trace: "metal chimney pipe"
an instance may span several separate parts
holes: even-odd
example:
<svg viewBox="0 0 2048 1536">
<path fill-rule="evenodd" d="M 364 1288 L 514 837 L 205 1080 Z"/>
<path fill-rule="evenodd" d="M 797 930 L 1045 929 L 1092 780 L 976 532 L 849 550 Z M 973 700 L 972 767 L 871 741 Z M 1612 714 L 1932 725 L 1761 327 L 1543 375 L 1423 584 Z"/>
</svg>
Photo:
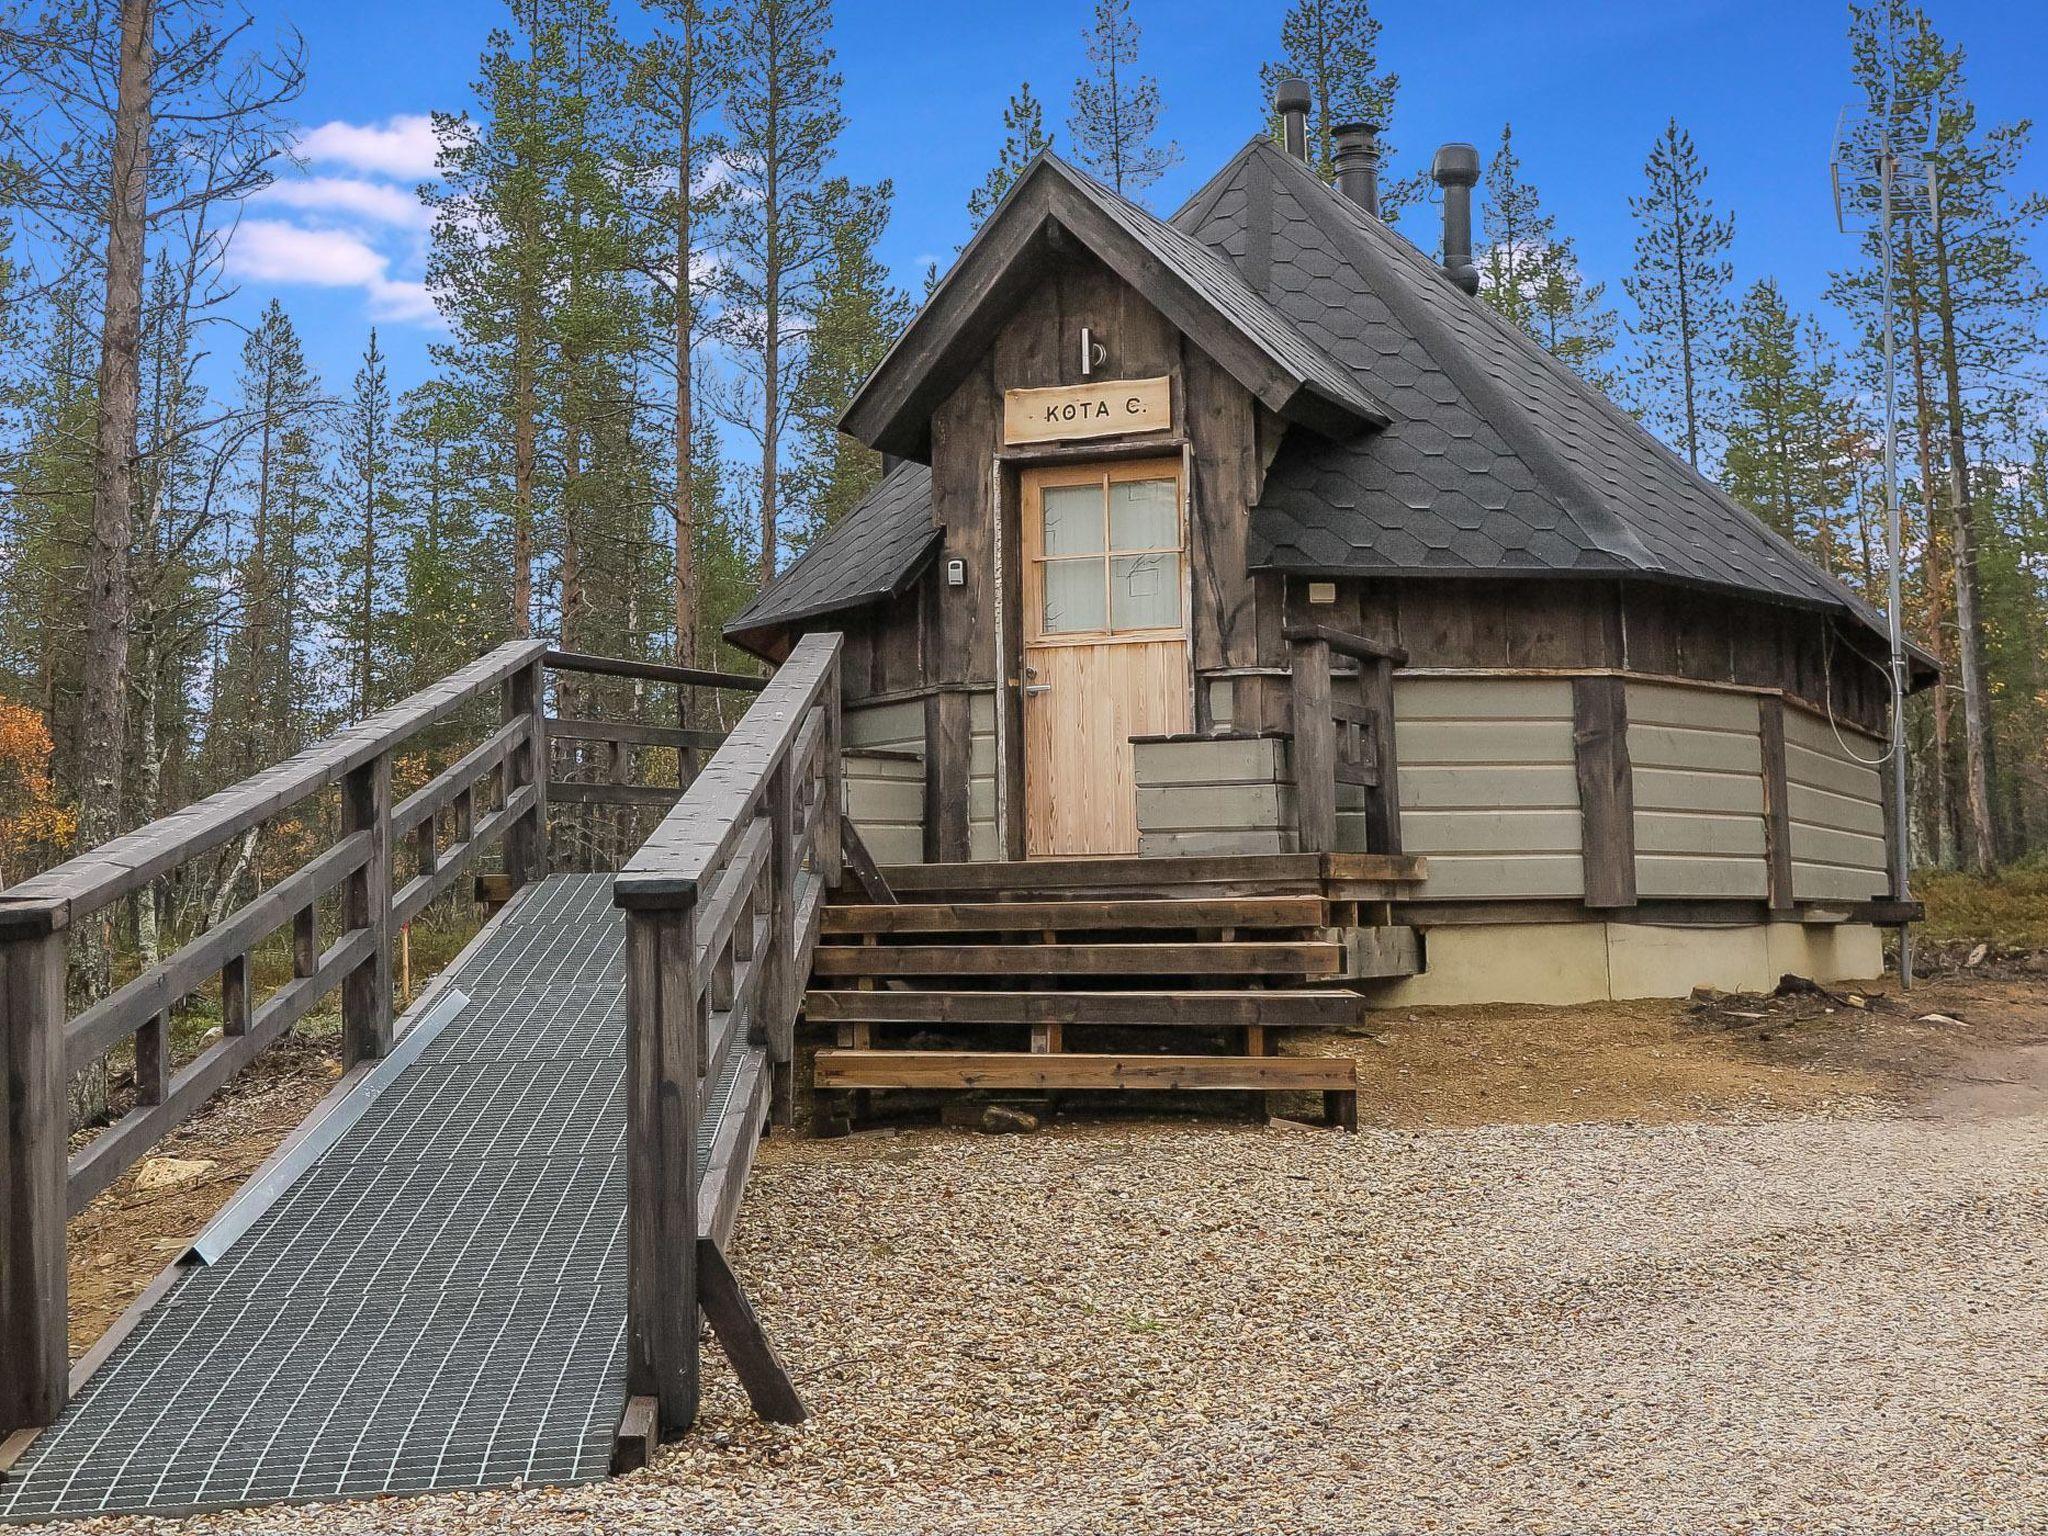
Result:
<svg viewBox="0 0 2048 1536">
<path fill-rule="evenodd" d="M 1274 105 L 1283 122 L 1285 147 L 1288 154 L 1303 162 L 1307 161 L 1307 119 L 1312 103 L 1310 88 L 1307 82 L 1297 77 L 1290 76 L 1279 80 L 1275 90 Z"/>
<path fill-rule="evenodd" d="M 1332 129 L 1335 151 L 1336 185 L 1341 194 L 1375 216 L 1380 212 L 1377 185 L 1377 171 L 1379 159 L 1376 127 L 1368 123 L 1344 123 Z"/>
<path fill-rule="evenodd" d="M 1471 192 L 1479 177 L 1479 158 L 1477 148 L 1467 143 L 1448 143 L 1439 148 L 1432 161 L 1431 178 L 1443 189 L 1444 225 L 1442 264 L 1449 279 L 1467 294 L 1476 295 L 1479 289 L 1479 274 L 1473 260 Z"/>
</svg>

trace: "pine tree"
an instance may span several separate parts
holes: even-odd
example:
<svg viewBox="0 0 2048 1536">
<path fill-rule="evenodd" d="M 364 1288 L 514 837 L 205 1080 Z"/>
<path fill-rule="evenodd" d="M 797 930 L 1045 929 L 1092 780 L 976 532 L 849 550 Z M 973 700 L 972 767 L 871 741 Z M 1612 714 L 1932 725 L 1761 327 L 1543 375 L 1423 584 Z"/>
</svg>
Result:
<svg viewBox="0 0 2048 1536">
<path fill-rule="evenodd" d="M 783 437 L 789 430 L 789 399 L 802 372 L 809 321 L 816 308 L 818 286 L 840 224 L 863 217 L 860 205 L 874 194 L 830 179 L 829 170 L 845 120 L 840 105 L 841 81 L 828 40 L 831 22 L 830 0 L 742 0 L 734 24 L 734 81 L 729 100 L 733 202 L 727 242 L 723 333 L 735 349 L 741 379 L 722 404 L 723 414 L 755 439 L 760 454 L 755 490 L 760 578 L 773 579 L 782 550 Z"/>
<path fill-rule="evenodd" d="M 549 0 L 508 0 L 516 30 L 494 29 L 487 38 L 476 88 L 481 119 L 435 114 L 439 179 L 424 192 L 435 213 L 427 282 L 455 337 L 435 352 L 438 363 L 479 399 L 493 402 L 509 505 L 511 582 L 507 608 L 513 634 L 524 639 L 534 631 L 536 532 L 541 497 L 542 371 L 548 356 L 547 318 L 557 259 L 552 201 L 568 151 L 550 85 L 564 69 L 563 32 Z"/>
<path fill-rule="evenodd" d="M 696 344 L 706 327 L 708 294 L 699 274 L 725 200 L 719 169 L 724 146 L 715 115 L 729 87 L 730 13 L 689 0 L 658 0 L 664 22 L 642 52 L 635 75 L 634 100 L 645 118 L 647 141 L 635 147 L 642 169 L 652 173 L 657 194 L 648 220 L 649 268 L 655 272 L 655 325 L 669 340 L 660 363 L 673 380 L 671 431 L 672 602 L 677 664 L 698 665 L 697 630 L 698 581 L 694 570 L 697 413 Z"/>
<path fill-rule="evenodd" d="M 1052 148 L 1053 138 L 1044 130 L 1042 105 L 1034 95 L 1028 82 L 1024 82 L 1006 105 L 1003 117 L 1005 136 L 996 162 L 980 186 L 970 193 L 967 206 L 971 222 L 977 228 L 1007 193 L 1026 165 L 1041 151 Z"/>
<path fill-rule="evenodd" d="M 1733 218 L 1717 214 L 1703 187 L 1708 173 L 1689 135 L 1673 118 L 1652 148 L 1645 166 L 1647 191 L 1628 200 L 1638 227 L 1634 270 L 1623 284 L 1638 313 L 1630 329 L 1637 341 L 1636 404 L 1643 419 L 1683 453 L 1695 470 L 1711 455 L 1710 427 L 1719 399 L 1719 353 L 1732 313 L 1727 291 L 1733 272 L 1726 254 L 1733 241 Z"/>
<path fill-rule="evenodd" d="M 1482 300 L 1517 328 L 1536 335 L 1535 304 L 1555 240 L 1554 219 L 1542 210 L 1539 192 L 1521 174 L 1519 157 L 1514 152 L 1511 124 L 1503 124 L 1499 146 L 1488 165 L 1482 183 L 1483 243 L 1478 254 Z"/>
<path fill-rule="evenodd" d="M 1848 451 L 1847 408 L 1838 373 L 1816 321 L 1793 313 L 1776 281 L 1764 278 L 1749 289 L 1737 316 L 1726 359 L 1731 382 L 1723 473 L 1725 488 L 1784 536 L 1800 544 L 1831 570 L 1841 568 L 1843 552 L 1836 534 L 1835 515 L 1846 506 L 1854 490 L 1854 465 Z"/>
<path fill-rule="evenodd" d="M 1544 348 L 1598 388 L 1610 390 L 1615 380 L 1607 361 L 1615 345 L 1618 320 L 1613 310 L 1602 303 L 1607 288 L 1604 282 L 1588 283 L 1582 274 L 1572 239 L 1554 240 L 1544 256 L 1535 280 L 1530 302 L 1530 330 Z"/>
<path fill-rule="evenodd" d="M 1499 147 L 1489 163 L 1482 184 L 1482 226 L 1485 238 L 1477 253 L 1482 301 L 1593 383 L 1604 388 L 1610 382 L 1603 364 L 1614 343 L 1615 316 L 1601 304 L 1606 285 L 1585 283 L 1572 240 L 1558 236 L 1553 216 L 1544 211 L 1538 189 L 1523 177 L 1513 143 L 1511 125 L 1504 125 Z"/>
<path fill-rule="evenodd" d="M 1091 72 L 1075 80 L 1069 122 L 1069 139 L 1079 163 L 1121 195 L 1135 196 L 1179 161 L 1181 151 L 1175 141 L 1157 142 L 1163 108 L 1156 79 L 1139 71 L 1140 28 L 1131 14 L 1129 0 L 1096 0 L 1091 26 L 1083 33 Z"/>
<path fill-rule="evenodd" d="M 1390 122 L 1399 85 L 1397 73 L 1379 70 L 1379 40 L 1382 28 L 1368 0 L 1294 0 L 1281 23 L 1281 60 L 1261 66 L 1261 110 L 1270 112 L 1279 81 L 1292 75 L 1310 86 L 1309 161 L 1327 181 L 1334 178 L 1334 128 L 1355 121 L 1384 129 Z M 1391 159 L 1391 145 L 1382 137 L 1381 154 Z"/>
<path fill-rule="evenodd" d="M 841 225 L 821 276 L 804 368 L 791 399 L 791 416 L 798 438 L 792 482 L 793 498 L 805 516 L 807 536 L 838 520 L 880 481 L 881 456 L 838 430 L 838 419 L 910 318 L 911 301 L 892 284 L 872 248 L 888 215 L 889 186 L 885 183 L 857 220 Z"/>
<path fill-rule="evenodd" d="M 386 685 L 385 651 L 388 638 L 384 627 L 390 606 L 387 590 L 389 550 L 386 544 L 397 513 L 397 496 L 391 473 L 390 395 L 385 358 L 373 327 L 340 421 L 331 531 L 338 585 L 332 610 L 333 626 L 347 660 L 352 715 L 358 720 L 393 697 Z"/>
</svg>

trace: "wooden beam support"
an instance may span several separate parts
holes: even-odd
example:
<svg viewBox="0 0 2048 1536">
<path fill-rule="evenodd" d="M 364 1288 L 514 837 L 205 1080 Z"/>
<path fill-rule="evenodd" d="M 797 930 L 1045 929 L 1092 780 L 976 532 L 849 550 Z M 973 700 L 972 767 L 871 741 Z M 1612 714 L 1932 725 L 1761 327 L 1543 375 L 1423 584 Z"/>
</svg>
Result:
<svg viewBox="0 0 2048 1536">
<path fill-rule="evenodd" d="M 700 1306 L 758 1415 L 771 1423 L 801 1424 L 808 1415 L 801 1398 L 717 1242 L 707 1236 L 696 1243 Z"/>
<path fill-rule="evenodd" d="M 852 876 L 854 886 L 866 902 L 881 905 L 894 904 L 897 899 L 890 884 L 881 873 L 854 821 L 843 814 L 837 819 L 842 847 L 842 870 Z"/>
<path fill-rule="evenodd" d="M 954 933 L 1025 931 L 1058 933 L 1103 930 L 1245 928 L 1322 928 L 1329 920 L 1329 905 L 1318 896 L 1154 900 L 933 903 L 840 906 L 826 909 L 824 928 L 826 934 Z"/>
<path fill-rule="evenodd" d="M 659 1441 L 659 1406 L 656 1399 L 647 1395 L 636 1395 L 628 1398 L 616 1433 L 610 1471 L 614 1477 L 649 1466 Z"/>
<path fill-rule="evenodd" d="M 807 993 L 804 1012 L 811 1022 L 864 1026 L 871 1023 L 1032 1025 L 1054 1023 L 1062 1025 L 1218 1029 L 1257 1025 L 1269 1028 L 1337 1028 L 1361 1023 L 1366 1003 L 1357 993 L 1343 990 L 1289 990 L 1130 991 L 944 991 L 820 990 Z"/>
<path fill-rule="evenodd" d="M 1586 906 L 1598 908 L 1632 907 L 1637 901 L 1632 773 L 1628 747 L 1628 722 L 1624 679 L 1614 676 L 1573 678 L 1574 740 L 1582 825 L 1582 844 Z"/>
</svg>

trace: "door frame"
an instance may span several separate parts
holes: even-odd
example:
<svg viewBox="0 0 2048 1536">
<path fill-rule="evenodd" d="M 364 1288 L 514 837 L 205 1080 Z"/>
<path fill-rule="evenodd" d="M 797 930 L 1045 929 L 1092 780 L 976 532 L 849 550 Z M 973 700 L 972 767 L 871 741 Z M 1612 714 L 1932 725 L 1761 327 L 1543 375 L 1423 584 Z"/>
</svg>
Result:
<svg viewBox="0 0 2048 1536">
<path fill-rule="evenodd" d="M 992 467 L 991 498 L 995 524 L 991 547 L 998 677 L 1003 681 L 996 712 L 997 814 L 1005 859 L 1027 858 L 1027 776 L 1030 770 L 1024 718 L 1023 675 L 1027 653 L 1036 645 L 1110 645 L 1180 639 L 1183 649 L 1186 713 L 1191 730 L 1196 719 L 1197 687 L 1194 597 L 1194 468 L 1191 442 L 1182 434 L 1141 442 L 1043 446 L 996 453 Z M 1028 599 L 1035 594 L 1038 568 L 1025 533 L 1033 484 L 1084 483 L 1093 476 L 1136 478 L 1170 473 L 1175 478 L 1180 565 L 1180 623 L 1177 627 L 1089 634 L 1070 640 L 1028 640 L 1033 621 Z"/>
</svg>

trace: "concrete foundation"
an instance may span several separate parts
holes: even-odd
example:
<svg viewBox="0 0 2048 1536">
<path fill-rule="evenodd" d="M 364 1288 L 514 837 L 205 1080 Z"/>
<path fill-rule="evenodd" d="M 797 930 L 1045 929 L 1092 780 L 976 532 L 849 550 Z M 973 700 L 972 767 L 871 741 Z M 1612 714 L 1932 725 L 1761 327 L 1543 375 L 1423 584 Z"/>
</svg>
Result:
<svg viewBox="0 0 2048 1536">
<path fill-rule="evenodd" d="M 1684 996 L 1699 985 L 1731 991 L 1768 991 L 1787 971 L 1825 982 L 1870 981 L 1884 970 L 1880 931 L 1867 924 L 1768 923 L 1726 928 L 1592 922 L 1447 925 L 1425 931 L 1423 973 L 1361 988 L 1374 1006 L 1420 1006 L 1502 1002 L 1565 1004 L 1635 998 Z"/>
</svg>

